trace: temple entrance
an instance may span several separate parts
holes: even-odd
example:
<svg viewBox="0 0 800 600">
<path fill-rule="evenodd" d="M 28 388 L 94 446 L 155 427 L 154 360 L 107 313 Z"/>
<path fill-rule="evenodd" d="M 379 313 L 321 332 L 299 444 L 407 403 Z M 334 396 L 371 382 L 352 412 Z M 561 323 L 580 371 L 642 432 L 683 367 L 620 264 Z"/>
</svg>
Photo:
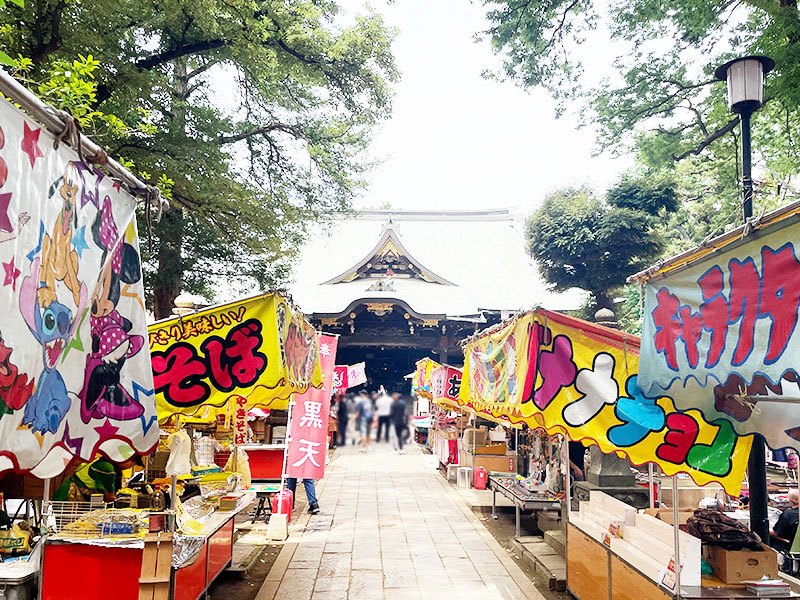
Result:
<svg viewBox="0 0 800 600">
<path fill-rule="evenodd" d="M 414 371 L 418 360 L 431 355 L 430 351 L 418 349 L 374 346 L 356 346 L 350 347 L 346 346 L 337 350 L 337 364 L 354 364 L 360 362 L 365 362 L 366 366 L 367 383 L 350 391 L 358 391 L 365 389 L 369 391 L 376 391 L 382 384 L 389 393 L 398 392 L 405 394 L 410 393 L 410 380 L 403 378 Z"/>
</svg>

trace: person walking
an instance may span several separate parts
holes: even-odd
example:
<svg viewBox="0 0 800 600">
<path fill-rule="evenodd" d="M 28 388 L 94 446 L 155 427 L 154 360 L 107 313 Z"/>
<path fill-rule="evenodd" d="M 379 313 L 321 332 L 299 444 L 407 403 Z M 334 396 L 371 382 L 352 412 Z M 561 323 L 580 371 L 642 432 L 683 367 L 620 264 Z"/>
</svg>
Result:
<svg viewBox="0 0 800 600">
<path fill-rule="evenodd" d="M 378 418 L 378 425 L 377 429 L 376 442 L 380 441 L 382 431 L 385 430 L 384 437 L 384 441 L 389 443 L 390 416 L 393 402 L 392 398 L 388 395 L 383 387 L 379 388 L 381 393 L 376 401 L 376 410 Z"/>
<path fill-rule="evenodd" d="M 314 479 L 302 479 L 308 503 L 308 512 L 311 514 L 318 514 L 320 510 L 316 496 Z M 286 479 L 287 489 L 292 491 L 293 507 L 298 479 L 290 477 Z"/>
<path fill-rule="evenodd" d="M 403 446 L 406 430 L 407 421 L 406 408 L 406 402 L 401 398 L 399 393 L 393 393 L 390 415 L 391 422 L 394 428 L 397 439 L 399 453 L 404 454 Z"/>
<path fill-rule="evenodd" d="M 338 421 L 338 445 L 342 447 L 346 446 L 346 435 L 349 417 L 349 413 L 345 394 L 340 392 L 337 396 L 336 412 Z"/>
<path fill-rule="evenodd" d="M 366 392 L 362 392 L 356 407 L 356 416 L 361 437 L 361 451 L 366 452 L 369 447 L 371 439 L 369 434 L 374 414 L 371 401 Z"/>
</svg>

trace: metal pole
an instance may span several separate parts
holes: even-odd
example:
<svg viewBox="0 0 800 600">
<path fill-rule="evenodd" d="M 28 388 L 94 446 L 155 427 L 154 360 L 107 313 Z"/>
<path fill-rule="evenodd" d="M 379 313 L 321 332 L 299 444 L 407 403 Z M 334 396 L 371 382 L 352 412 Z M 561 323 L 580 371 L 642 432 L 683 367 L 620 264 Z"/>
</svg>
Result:
<svg viewBox="0 0 800 600">
<path fill-rule="evenodd" d="M 681 565 L 680 560 L 680 541 L 679 518 L 678 485 L 677 475 L 672 477 L 673 503 L 673 517 L 674 539 L 674 555 L 675 577 L 675 597 L 680 598 Z"/>
<path fill-rule="evenodd" d="M 748 462 L 748 479 L 750 514 L 750 527 L 761 539 L 766 544 L 769 540 L 769 526 L 767 506 L 768 498 L 766 481 L 765 446 L 764 439 L 756 435 L 754 437 Z"/>
<path fill-rule="evenodd" d="M 654 471 L 653 464 L 651 461 L 648 465 L 648 476 L 649 488 L 650 508 L 655 508 L 655 495 L 653 487 L 654 487 Z"/>
<path fill-rule="evenodd" d="M 742 176 L 743 198 L 743 220 L 745 221 L 752 216 L 753 184 L 752 178 L 751 149 L 751 111 L 745 110 L 740 114 L 741 124 L 742 152 Z"/>
<path fill-rule="evenodd" d="M 750 501 L 750 528 L 766 543 L 769 539 L 769 527 L 767 505 L 768 500 L 766 480 L 766 451 L 764 439 L 755 434 L 748 462 L 748 481 Z M 753 190 L 751 148 L 751 117 L 752 111 L 746 110 L 741 113 L 742 160 L 743 218 L 744 222 L 752 216 Z"/>
<path fill-rule="evenodd" d="M 287 417 L 286 434 L 284 444 L 284 454 L 280 488 L 279 493 L 281 497 L 284 490 L 286 477 L 286 473 L 288 458 L 288 447 L 291 440 L 291 430 L 292 408 L 295 403 L 295 395 L 292 394 L 288 409 Z"/>
</svg>

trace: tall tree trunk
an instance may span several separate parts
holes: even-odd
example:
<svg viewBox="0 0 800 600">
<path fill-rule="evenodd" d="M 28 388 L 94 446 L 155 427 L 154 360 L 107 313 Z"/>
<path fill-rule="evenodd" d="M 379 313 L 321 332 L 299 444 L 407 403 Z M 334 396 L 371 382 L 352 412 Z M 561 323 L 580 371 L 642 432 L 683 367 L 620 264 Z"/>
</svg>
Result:
<svg viewBox="0 0 800 600">
<path fill-rule="evenodd" d="M 183 269 L 181 252 L 183 223 L 181 209 L 177 207 L 172 207 L 163 213 L 161 221 L 157 227 L 159 242 L 157 257 L 158 261 L 158 272 L 155 279 L 154 294 L 154 314 L 157 319 L 162 319 L 171 316 L 175 298 L 181 293 Z"/>
<path fill-rule="evenodd" d="M 183 257 L 182 253 L 183 231 L 185 223 L 181 206 L 174 205 L 164 212 L 158 227 L 159 246 L 158 253 L 158 272 L 155 279 L 154 294 L 154 313 L 157 320 L 171 316 L 175 298 L 181 293 L 183 280 Z M 188 82 L 186 61 L 183 57 L 173 61 L 174 69 L 172 119 L 170 126 L 177 139 L 186 135 L 186 102 L 188 95 Z"/>
</svg>

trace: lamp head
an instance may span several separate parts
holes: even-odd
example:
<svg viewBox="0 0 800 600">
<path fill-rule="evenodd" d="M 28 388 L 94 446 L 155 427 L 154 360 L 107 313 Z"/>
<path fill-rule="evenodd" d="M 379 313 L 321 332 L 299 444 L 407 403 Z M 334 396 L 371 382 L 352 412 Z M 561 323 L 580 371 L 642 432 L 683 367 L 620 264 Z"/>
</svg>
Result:
<svg viewBox="0 0 800 600">
<path fill-rule="evenodd" d="M 775 67 L 775 63 L 771 58 L 764 56 L 748 56 L 732 60 L 718 67 L 714 73 L 716 79 L 727 82 L 728 90 L 728 102 L 730 110 L 735 113 L 751 112 L 760 108 L 763 103 L 763 88 L 764 76 Z"/>
</svg>

